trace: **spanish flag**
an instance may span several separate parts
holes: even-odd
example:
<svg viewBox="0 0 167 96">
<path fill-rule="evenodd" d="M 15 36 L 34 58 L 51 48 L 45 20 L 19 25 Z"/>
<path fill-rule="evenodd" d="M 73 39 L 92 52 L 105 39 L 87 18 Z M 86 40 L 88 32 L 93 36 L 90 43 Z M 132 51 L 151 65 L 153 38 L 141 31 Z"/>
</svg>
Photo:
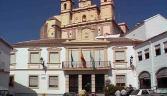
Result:
<svg viewBox="0 0 167 96">
<path fill-rule="evenodd" d="M 84 69 L 85 67 L 86 69 L 86 62 L 83 55 L 82 50 L 81 51 L 81 61 Z"/>
</svg>

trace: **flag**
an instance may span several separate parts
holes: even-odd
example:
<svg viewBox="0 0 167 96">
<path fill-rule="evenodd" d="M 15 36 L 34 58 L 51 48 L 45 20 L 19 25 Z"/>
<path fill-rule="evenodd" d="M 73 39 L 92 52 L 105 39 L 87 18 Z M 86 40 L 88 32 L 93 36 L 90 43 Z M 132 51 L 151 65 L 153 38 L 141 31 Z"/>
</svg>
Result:
<svg viewBox="0 0 167 96">
<path fill-rule="evenodd" d="M 81 51 L 81 59 L 83 67 L 86 68 L 86 62 L 83 55 L 82 50 Z"/>
<path fill-rule="evenodd" d="M 90 56 L 93 68 L 94 70 L 95 68 L 95 63 L 94 59 L 91 54 L 91 53 L 90 51 Z"/>
<path fill-rule="evenodd" d="M 72 54 L 72 49 L 71 52 L 71 65 L 73 68 L 73 62 L 74 62 Z"/>
</svg>

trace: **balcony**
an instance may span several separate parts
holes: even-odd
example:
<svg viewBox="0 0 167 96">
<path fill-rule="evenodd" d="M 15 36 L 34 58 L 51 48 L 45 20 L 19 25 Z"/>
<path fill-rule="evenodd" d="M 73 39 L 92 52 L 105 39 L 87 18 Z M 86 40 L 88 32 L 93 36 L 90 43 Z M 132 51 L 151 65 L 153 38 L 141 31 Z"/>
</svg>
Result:
<svg viewBox="0 0 167 96">
<path fill-rule="evenodd" d="M 83 65 L 81 61 L 75 61 L 73 62 L 69 61 L 66 61 L 62 62 L 62 69 L 65 70 L 110 70 L 111 69 L 111 65 L 110 61 L 95 61 L 95 67 L 94 69 L 91 61 L 87 61 L 86 63 L 86 67 L 83 67 Z"/>
<path fill-rule="evenodd" d="M 0 71 L 5 71 L 5 63 L 0 61 Z"/>
</svg>

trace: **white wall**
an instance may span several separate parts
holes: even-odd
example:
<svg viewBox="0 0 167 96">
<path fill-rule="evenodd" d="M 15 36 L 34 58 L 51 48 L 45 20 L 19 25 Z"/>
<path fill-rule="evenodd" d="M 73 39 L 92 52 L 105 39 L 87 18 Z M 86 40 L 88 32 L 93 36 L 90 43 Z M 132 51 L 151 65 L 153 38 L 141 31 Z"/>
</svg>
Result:
<svg viewBox="0 0 167 96">
<path fill-rule="evenodd" d="M 115 75 L 124 74 L 126 75 L 126 86 L 128 87 L 129 84 L 132 84 L 134 88 L 135 86 L 136 88 L 138 87 L 137 84 L 136 71 L 128 70 L 129 69 L 121 70 L 120 69 L 118 70 L 112 69 L 111 74 L 113 75 L 109 76 L 109 79 L 111 79 L 111 82 L 114 84 L 116 84 L 116 79 Z M 136 63 L 135 58 L 136 60 L 135 56 L 135 52 L 133 48 L 133 44 L 121 44 L 121 46 L 123 46 L 127 47 L 126 54 L 127 67 L 130 67 L 130 57 L 133 56 L 133 63 L 136 68 Z M 111 61 L 112 67 L 113 69 L 114 67 L 113 61 L 114 62 L 113 56 L 113 52 L 112 48 L 119 45 L 115 44 L 117 45 L 113 44 L 111 45 L 110 46 L 107 51 L 108 51 L 108 61 Z"/>
<path fill-rule="evenodd" d="M 167 20 L 163 17 L 160 15 L 156 15 L 154 19 L 153 17 L 146 22 L 145 21 L 146 30 L 147 34 L 146 32 L 146 38 L 149 38 L 157 35 L 163 32 L 167 31 Z"/>
<path fill-rule="evenodd" d="M 0 86 L 8 89 L 9 79 L 9 68 L 10 54 L 10 49 L 5 45 L 1 42 L 0 43 L 0 53 L 1 51 L 0 61 L 1 65 L 4 61 L 5 66 L 5 70 L 4 71 L 6 72 L 0 72 Z"/>
<path fill-rule="evenodd" d="M 124 37 L 131 38 L 133 38 L 141 40 L 145 40 L 146 39 L 146 35 L 145 31 L 146 33 L 146 28 L 144 23 L 135 28 L 130 31 L 129 30 L 129 34 L 128 32 Z"/>
<path fill-rule="evenodd" d="M 137 72 L 138 76 L 142 71 L 148 71 L 150 73 L 151 77 L 151 87 L 158 85 L 156 83 L 156 79 L 155 74 L 157 71 L 159 69 L 163 67 L 166 67 L 167 63 L 167 53 L 164 53 L 163 44 L 163 42 L 167 41 L 167 31 L 166 33 L 161 35 L 146 42 L 136 47 L 135 46 L 136 52 L 136 58 L 138 58 L 137 56 L 137 52 L 138 52 L 142 51 L 142 55 L 143 59 L 142 61 L 138 61 L 138 59 L 136 63 L 137 65 Z M 157 56 L 155 56 L 155 53 L 154 46 L 158 44 L 160 44 L 161 48 L 161 55 Z M 149 59 L 144 59 L 144 50 L 146 49 L 149 48 L 149 52 L 150 56 Z M 152 47 L 152 52 L 151 49 L 151 45 Z"/>
<path fill-rule="evenodd" d="M 14 48 L 18 50 L 16 53 L 16 65 L 15 70 L 11 71 L 10 74 L 10 75 L 14 75 L 15 80 L 15 84 L 13 88 L 10 88 L 10 92 L 13 93 L 45 93 L 63 94 L 65 91 L 65 81 L 64 72 L 63 70 L 52 70 L 54 69 L 50 70 L 48 69 L 46 73 L 46 75 L 42 67 L 38 70 L 29 70 L 28 67 L 28 59 L 29 53 L 28 49 L 30 48 Z M 59 77 L 59 89 L 57 90 L 52 90 L 48 89 L 48 75 L 58 75 Z M 35 75 L 39 75 L 39 89 L 32 89 L 28 88 L 28 76 L 33 74 Z M 42 51 L 41 52 L 41 56 L 45 60 L 45 64 L 47 67 L 48 59 L 48 53 L 47 48 L 50 48 L 48 47 L 41 47 Z M 60 57 L 61 55 L 60 64 L 63 60 L 64 62 L 66 57 L 65 52 L 65 48 L 57 47 L 62 49 Z M 44 80 L 41 79 L 41 77 L 46 77 L 46 79 Z M 60 65 L 60 69 L 61 69 L 61 63 Z"/>
<path fill-rule="evenodd" d="M 48 93 L 53 94 L 63 94 L 65 91 L 65 81 L 64 72 L 61 70 L 53 71 L 55 70 L 50 71 L 50 70 L 46 72 L 46 75 L 45 72 L 42 70 L 19 70 L 17 71 L 11 71 L 11 73 L 10 74 L 15 76 L 15 79 L 14 88 L 10 88 L 10 92 L 12 93 L 16 92 L 14 93 L 45 93 L 50 94 Z M 48 89 L 48 76 L 50 75 L 58 75 L 59 77 L 59 88 L 58 90 L 54 89 Z M 29 81 L 29 74 L 34 75 L 39 75 L 39 88 L 37 89 L 32 89 L 28 87 Z M 47 79 L 42 79 L 41 77 L 45 77 Z"/>
</svg>

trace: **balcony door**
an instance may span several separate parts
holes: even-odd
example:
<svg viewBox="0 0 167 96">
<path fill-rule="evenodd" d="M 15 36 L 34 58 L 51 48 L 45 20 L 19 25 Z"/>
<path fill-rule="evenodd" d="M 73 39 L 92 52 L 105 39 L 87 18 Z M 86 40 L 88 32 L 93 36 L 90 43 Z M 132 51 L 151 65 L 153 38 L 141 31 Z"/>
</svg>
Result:
<svg viewBox="0 0 167 96">
<path fill-rule="evenodd" d="M 85 89 L 86 91 L 87 92 L 91 92 L 92 91 L 91 88 L 92 90 L 91 85 L 91 74 L 86 74 L 82 75 L 82 89 Z"/>
<path fill-rule="evenodd" d="M 74 92 L 78 93 L 78 75 L 69 75 L 69 92 Z"/>
</svg>

